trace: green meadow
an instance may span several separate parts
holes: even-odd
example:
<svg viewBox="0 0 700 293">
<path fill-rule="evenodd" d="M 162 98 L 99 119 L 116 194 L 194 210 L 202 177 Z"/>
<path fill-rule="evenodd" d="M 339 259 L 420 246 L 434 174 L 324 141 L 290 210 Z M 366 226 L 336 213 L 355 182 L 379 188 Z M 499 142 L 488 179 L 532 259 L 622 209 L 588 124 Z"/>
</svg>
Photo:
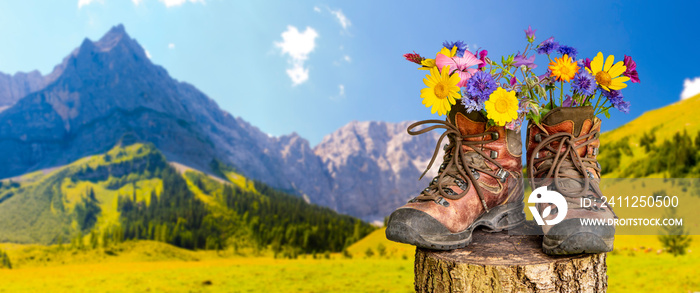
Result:
<svg viewBox="0 0 700 293">
<path fill-rule="evenodd" d="M 0 246 L 10 257 L 14 269 L 0 269 L 0 292 L 377 292 L 412 292 L 414 247 L 386 241 L 381 228 L 348 248 L 347 253 L 317 254 L 303 254 L 294 259 L 273 258 L 272 253 L 217 251 L 192 251 L 153 241 L 129 241 L 106 248 L 88 249 L 72 249 L 68 247 L 32 245 L 4 244 Z M 700 290 L 700 281 L 697 277 L 697 270 L 700 263 L 700 237 L 695 235 L 687 255 L 675 257 L 663 251 L 656 236 L 617 236 L 613 253 L 608 254 L 609 292 L 694 292 Z"/>
</svg>

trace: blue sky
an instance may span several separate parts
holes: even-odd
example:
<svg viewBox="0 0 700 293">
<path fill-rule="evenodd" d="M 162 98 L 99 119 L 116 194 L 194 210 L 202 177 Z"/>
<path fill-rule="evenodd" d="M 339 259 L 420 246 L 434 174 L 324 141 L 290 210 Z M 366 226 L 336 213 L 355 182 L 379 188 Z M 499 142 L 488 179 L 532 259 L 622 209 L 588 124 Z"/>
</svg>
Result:
<svg viewBox="0 0 700 293">
<path fill-rule="evenodd" d="M 700 4 L 688 3 L 667 6 L 665 2 L 623 1 L 531 1 L 434 1 L 417 2 L 395 1 L 282 1 L 164 0 L 68 0 L 64 1 L 0 1 L 0 72 L 11 73 L 37 69 L 46 74 L 85 38 L 96 40 L 114 25 L 123 23 L 128 33 L 148 51 L 153 62 L 166 68 L 174 78 L 191 83 L 215 100 L 225 110 L 250 122 L 266 133 L 279 135 L 297 132 L 315 145 L 326 135 L 353 120 L 403 121 L 437 118 L 422 105 L 419 94 L 425 72 L 416 70 L 416 66 L 402 59 L 402 54 L 413 50 L 425 56 L 434 56 L 444 40 L 462 40 L 474 47 L 487 49 L 491 58 L 523 50 L 525 43 L 524 30 L 529 25 L 538 30 L 536 44 L 550 36 L 579 50 L 579 57 L 593 57 L 599 50 L 621 60 L 624 54 L 631 55 L 637 63 L 641 84 L 632 84 L 622 92 L 632 104 L 630 114 L 613 111 L 613 117 L 604 122 L 603 130 L 613 129 L 646 111 L 678 101 L 686 83 L 688 93 L 700 92 L 700 70 L 698 54 L 700 25 L 694 20 Z M 545 58 L 538 56 L 539 71 L 545 69 Z"/>
</svg>

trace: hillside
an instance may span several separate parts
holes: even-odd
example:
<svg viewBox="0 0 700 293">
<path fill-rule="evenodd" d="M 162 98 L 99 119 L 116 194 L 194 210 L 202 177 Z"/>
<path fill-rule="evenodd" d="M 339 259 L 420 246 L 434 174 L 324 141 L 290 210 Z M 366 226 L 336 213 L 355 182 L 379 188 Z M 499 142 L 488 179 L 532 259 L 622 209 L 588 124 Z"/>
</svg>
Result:
<svg viewBox="0 0 700 293">
<path fill-rule="evenodd" d="M 142 46 L 126 32 L 124 26 L 116 25 L 97 41 L 86 39 L 60 62 L 50 74 L 43 76 L 37 72 L 10 75 L 0 74 L 0 153 L 13 155 L 0 156 L 0 178 L 12 178 L 32 172 L 63 166 L 85 157 L 107 152 L 126 134 L 142 144 L 151 143 L 171 162 L 211 174 L 219 172 L 211 167 L 217 162 L 230 166 L 245 177 L 304 198 L 311 202 L 369 221 L 379 221 L 418 192 L 429 178 L 420 183 L 416 180 L 432 154 L 438 133 L 411 137 L 406 132 L 407 123 L 367 122 L 352 122 L 326 137 L 318 146 L 312 147 L 306 139 L 294 133 L 277 137 L 270 136 L 244 120 L 221 109 L 215 101 L 192 85 L 172 78 L 165 68 L 151 62 Z M 229 99 L 246 99 L 250 97 L 219 97 Z"/>
<path fill-rule="evenodd" d="M 222 178 L 213 177 L 190 168 L 179 167 L 184 173 L 180 174 L 152 144 L 122 143 L 103 154 L 90 156 L 49 172 L 36 172 L 11 180 L 0 180 L 0 242 L 37 243 L 45 244 L 87 242 L 94 246 L 131 239 L 155 240 L 190 249 L 220 249 L 224 248 L 262 250 L 270 248 L 276 253 L 291 256 L 304 252 L 339 251 L 363 237 L 373 229 L 369 225 L 361 221 L 306 202 L 301 198 L 278 191 L 262 183 L 251 181 L 222 164 L 214 166 Z"/>
<path fill-rule="evenodd" d="M 700 95 L 677 102 L 668 106 L 647 112 L 628 123 L 614 130 L 606 132 L 601 135 L 601 149 L 599 159 L 603 168 L 603 177 L 611 178 L 668 177 L 666 178 L 700 177 L 700 119 Z"/>
</svg>

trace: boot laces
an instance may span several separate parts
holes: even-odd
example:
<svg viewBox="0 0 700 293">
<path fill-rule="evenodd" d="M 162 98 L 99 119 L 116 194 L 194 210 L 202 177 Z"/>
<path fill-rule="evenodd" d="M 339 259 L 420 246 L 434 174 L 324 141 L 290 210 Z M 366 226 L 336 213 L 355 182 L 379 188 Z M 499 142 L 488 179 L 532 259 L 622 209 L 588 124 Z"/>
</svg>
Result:
<svg viewBox="0 0 700 293">
<path fill-rule="evenodd" d="M 578 154 L 577 149 L 583 148 L 598 140 L 600 134 L 598 130 L 593 130 L 587 134 L 578 137 L 566 132 L 561 132 L 550 135 L 545 131 L 538 134 L 544 136 L 532 152 L 527 169 L 532 171 L 530 180 L 533 187 L 549 184 L 552 182 L 557 191 L 564 196 L 571 205 L 581 208 L 578 198 L 583 197 L 588 198 L 597 202 L 602 202 L 602 192 L 599 186 L 600 179 L 586 169 L 590 168 L 598 172 L 602 171 L 595 156 L 588 156 L 582 157 Z M 543 150 L 547 150 L 548 154 L 540 158 L 538 153 Z M 605 210 L 596 206 L 594 211 Z M 593 191 L 593 196 L 587 194 L 589 190 Z M 594 124 L 593 129 L 597 129 Z"/>
<path fill-rule="evenodd" d="M 477 183 L 480 175 L 477 171 L 498 179 L 503 182 L 508 175 L 507 171 L 503 169 L 502 165 L 475 146 L 487 144 L 498 140 L 499 132 L 489 131 L 477 134 L 463 135 L 459 130 L 449 119 L 443 120 L 426 120 L 417 122 L 410 125 L 407 130 L 410 135 L 419 135 L 437 129 L 445 129 L 445 131 L 439 138 L 433 154 L 427 167 L 420 177 L 419 181 L 430 170 L 439 152 L 443 139 L 448 138 L 449 142 L 445 148 L 445 153 L 437 176 L 433 178 L 429 186 L 422 191 L 420 195 L 409 202 L 422 201 L 434 201 L 445 206 L 450 205 L 444 198 L 455 200 L 462 198 L 468 191 L 470 185 L 474 187 L 484 208 L 488 212 L 489 210 L 481 189 Z M 497 172 L 492 171 L 484 162 L 484 158 L 498 167 Z M 465 152 L 462 146 L 469 146 L 477 155 L 471 156 L 471 163 L 468 158 L 471 151 Z M 434 125 L 415 131 L 416 127 L 433 123 Z M 449 186 L 456 186 L 463 191 L 458 194 Z M 489 134 L 491 139 L 482 139 Z M 483 138 L 479 140 L 467 140 L 474 138 Z"/>
</svg>

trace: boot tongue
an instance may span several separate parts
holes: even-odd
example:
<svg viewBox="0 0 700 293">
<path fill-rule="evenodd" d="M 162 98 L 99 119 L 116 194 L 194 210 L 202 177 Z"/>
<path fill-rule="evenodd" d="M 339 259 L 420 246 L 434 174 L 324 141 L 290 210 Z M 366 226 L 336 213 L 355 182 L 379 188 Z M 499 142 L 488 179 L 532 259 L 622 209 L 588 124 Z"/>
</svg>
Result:
<svg viewBox="0 0 700 293">
<path fill-rule="evenodd" d="M 463 105 L 459 101 L 457 104 L 453 105 L 449 114 L 449 121 L 456 125 L 462 135 L 479 134 L 485 132 L 488 119 L 479 111 L 467 112 Z M 479 138 L 469 139 L 472 140 L 479 140 Z"/>
<path fill-rule="evenodd" d="M 542 119 L 542 123 L 546 126 L 554 126 L 562 123 L 563 122 L 569 121 L 569 123 L 563 123 L 561 127 L 557 127 L 557 131 L 564 131 L 572 134 L 577 137 L 581 132 L 581 130 L 586 120 L 594 121 L 595 117 L 593 111 L 593 107 L 587 106 L 582 107 L 558 107 L 548 112 Z"/>
</svg>

